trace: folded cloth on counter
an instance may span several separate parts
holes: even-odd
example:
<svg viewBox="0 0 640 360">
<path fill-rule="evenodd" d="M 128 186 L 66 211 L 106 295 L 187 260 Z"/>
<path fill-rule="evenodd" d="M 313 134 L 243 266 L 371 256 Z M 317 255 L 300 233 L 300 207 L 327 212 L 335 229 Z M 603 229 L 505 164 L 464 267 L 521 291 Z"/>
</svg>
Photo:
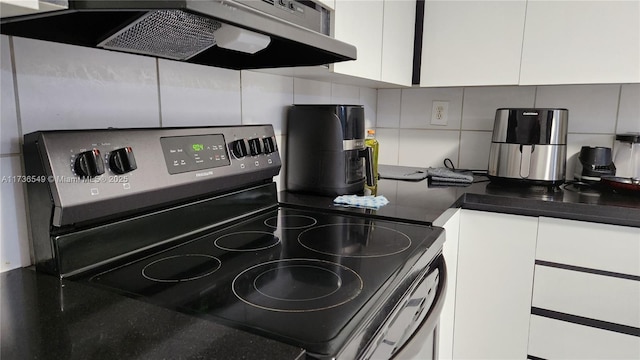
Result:
<svg viewBox="0 0 640 360">
<path fill-rule="evenodd" d="M 453 171 L 447 168 L 443 167 L 435 168 L 430 167 L 426 169 L 428 176 L 432 182 L 436 182 L 440 184 L 446 183 L 465 184 L 473 184 L 473 176 L 471 175 Z"/>
<path fill-rule="evenodd" d="M 376 210 L 390 202 L 383 196 L 369 196 L 347 195 L 342 195 L 335 198 L 333 202 L 337 204 L 344 205 L 367 208 L 375 209 Z"/>
</svg>

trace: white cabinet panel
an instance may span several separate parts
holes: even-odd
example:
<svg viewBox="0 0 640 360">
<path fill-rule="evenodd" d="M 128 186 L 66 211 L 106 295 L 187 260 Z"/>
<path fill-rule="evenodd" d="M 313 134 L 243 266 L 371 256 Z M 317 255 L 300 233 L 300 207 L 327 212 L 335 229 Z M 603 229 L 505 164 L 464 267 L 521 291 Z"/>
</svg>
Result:
<svg viewBox="0 0 640 360">
<path fill-rule="evenodd" d="M 535 269 L 534 285 L 532 306 L 536 307 L 608 322 L 640 328 L 640 281 L 548 267 L 537 265 Z"/>
<path fill-rule="evenodd" d="M 640 82 L 640 1 L 542 1 L 528 0 L 526 12 L 526 22 L 523 45 L 520 84 L 565 84 L 588 83 L 617 83 Z"/>
<path fill-rule="evenodd" d="M 613 332 L 543 317 L 532 315 L 528 354 L 537 357 L 547 359 L 604 359 L 608 360 L 615 359 L 640 359 L 640 337 Z"/>
<path fill-rule="evenodd" d="M 538 218 L 466 210 L 462 210 L 460 221 L 460 232 L 458 258 L 453 357 L 457 359 L 526 359 L 528 337 L 536 240 Z"/>
<path fill-rule="evenodd" d="M 340 62 L 333 65 L 334 72 L 376 80 L 380 80 L 382 53 L 382 36 L 383 12 L 384 4 L 382 0 L 359 1 L 355 0 L 336 0 L 334 17 L 335 29 L 335 38 L 357 46 L 357 59 L 352 61 Z"/>
<path fill-rule="evenodd" d="M 536 259 L 552 262 L 631 275 L 640 276 L 640 228 L 601 224 L 550 218 L 540 218 Z"/>
<path fill-rule="evenodd" d="M 382 59 L 380 80 L 386 82 L 407 86 L 411 86 L 412 80 L 412 70 L 414 38 L 416 7 L 416 2 L 412 0 L 384 0 L 384 7 L 383 31 L 382 46 Z"/>
<path fill-rule="evenodd" d="M 480 85 L 501 85 L 518 84 L 526 4 L 525 0 L 501 1 L 434 1 L 426 0 L 425 7 L 420 86 L 457 86 Z"/>
<path fill-rule="evenodd" d="M 456 289 L 457 277 L 458 255 L 460 218 L 461 209 L 447 209 L 439 218 L 434 221 L 434 226 L 445 227 L 446 240 L 443 247 L 443 255 L 445 259 L 447 267 L 447 285 L 444 304 L 440 319 L 438 346 L 438 359 L 443 360 L 453 358 L 453 341 L 454 329 Z M 422 358 L 428 358 L 426 355 Z"/>
</svg>

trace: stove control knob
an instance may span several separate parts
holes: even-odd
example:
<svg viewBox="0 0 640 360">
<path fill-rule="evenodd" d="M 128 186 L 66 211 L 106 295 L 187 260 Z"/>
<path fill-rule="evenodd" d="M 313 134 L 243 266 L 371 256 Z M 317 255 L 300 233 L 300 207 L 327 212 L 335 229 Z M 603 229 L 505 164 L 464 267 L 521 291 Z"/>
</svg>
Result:
<svg viewBox="0 0 640 360">
<path fill-rule="evenodd" d="M 236 158 L 241 158 L 247 156 L 248 153 L 246 144 L 244 139 L 240 139 L 232 142 L 230 147 L 232 152 Z"/>
<path fill-rule="evenodd" d="M 269 154 L 275 152 L 275 144 L 272 138 L 268 137 L 269 138 L 263 138 L 264 152 L 265 154 Z"/>
<path fill-rule="evenodd" d="M 99 150 L 94 148 L 94 149 L 77 154 L 74 164 L 74 169 L 75 173 L 81 177 L 94 177 L 105 173 L 104 162 L 102 158 Z"/>
<path fill-rule="evenodd" d="M 263 151 L 260 139 L 256 138 L 252 139 L 248 139 L 250 152 L 252 156 L 255 156 L 260 154 L 264 152 Z"/>
<path fill-rule="evenodd" d="M 114 173 L 119 174 L 123 174 L 137 169 L 137 166 L 133 152 L 131 147 L 125 147 L 113 151 L 110 153 L 109 162 L 109 166 Z"/>
</svg>

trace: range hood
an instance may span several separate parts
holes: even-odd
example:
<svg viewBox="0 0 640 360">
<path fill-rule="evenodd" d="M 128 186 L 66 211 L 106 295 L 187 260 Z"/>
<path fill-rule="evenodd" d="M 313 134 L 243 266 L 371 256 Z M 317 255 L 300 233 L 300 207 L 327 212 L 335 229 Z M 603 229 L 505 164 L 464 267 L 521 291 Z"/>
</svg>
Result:
<svg viewBox="0 0 640 360">
<path fill-rule="evenodd" d="M 75 1 L 70 0 L 68 9 L 53 12 L 4 18 L 0 22 L 0 33 L 9 35 L 160 57 L 205 65 L 236 69 L 248 69 L 321 65 L 356 59 L 356 47 L 329 37 L 330 12 L 314 2 L 301 0 L 88 0 Z"/>
</svg>

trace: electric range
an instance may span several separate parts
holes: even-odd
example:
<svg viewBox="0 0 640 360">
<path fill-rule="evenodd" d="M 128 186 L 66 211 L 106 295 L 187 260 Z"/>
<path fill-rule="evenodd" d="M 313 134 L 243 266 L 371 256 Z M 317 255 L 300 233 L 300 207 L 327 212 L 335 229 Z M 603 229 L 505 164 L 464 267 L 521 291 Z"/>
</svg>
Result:
<svg viewBox="0 0 640 360">
<path fill-rule="evenodd" d="M 444 238 L 443 228 L 313 210 L 300 210 L 278 204 L 276 184 L 272 182 L 281 165 L 272 126 L 251 126 L 161 129 L 127 129 L 41 132 L 25 135 L 25 167 L 30 177 L 44 179 L 27 184 L 37 270 L 51 273 L 304 348 L 312 358 L 391 358 L 425 340 L 410 341 L 423 329 L 432 334 L 436 329 L 446 281 L 446 267 L 441 255 Z"/>
</svg>

